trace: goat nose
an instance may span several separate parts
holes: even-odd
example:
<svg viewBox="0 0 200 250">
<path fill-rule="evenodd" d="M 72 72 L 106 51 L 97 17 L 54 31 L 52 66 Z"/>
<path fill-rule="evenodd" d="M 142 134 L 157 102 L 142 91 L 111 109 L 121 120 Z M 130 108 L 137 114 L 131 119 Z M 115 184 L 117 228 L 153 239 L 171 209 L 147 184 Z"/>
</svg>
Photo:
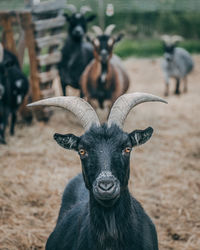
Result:
<svg viewBox="0 0 200 250">
<path fill-rule="evenodd" d="M 107 54 L 107 52 L 104 48 L 102 51 L 101 49 L 101 54 L 102 56 L 106 56 Z"/>
<path fill-rule="evenodd" d="M 107 191 L 111 190 L 114 185 L 114 181 L 110 180 L 101 180 L 98 185 L 101 190 L 103 191 Z"/>
<path fill-rule="evenodd" d="M 74 30 L 75 35 L 83 35 L 83 29 L 79 26 L 77 26 Z"/>
</svg>

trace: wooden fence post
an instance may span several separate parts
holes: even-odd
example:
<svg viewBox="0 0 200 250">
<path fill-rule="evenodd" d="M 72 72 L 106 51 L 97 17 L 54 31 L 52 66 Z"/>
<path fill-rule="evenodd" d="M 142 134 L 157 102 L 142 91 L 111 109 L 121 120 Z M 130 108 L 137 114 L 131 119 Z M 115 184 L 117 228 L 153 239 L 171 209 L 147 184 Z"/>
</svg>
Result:
<svg viewBox="0 0 200 250">
<path fill-rule="evenodd" d="M 4 14 L 3 13 L 1 17 L 1 21 L 4 31 L 4 39 L 3 43 L 4 47 L 13 52 L 17 57 L 17 53 L 14 39 L 14 35 L 13 33 L 11 19 L 9 14 L 5 13 Z"/>
<path fill-rule="evenodd" d="M 38 62 L 36 52 L 36 46 L 35 42 L 33 25 L 32 20 L 32 16 L 30 12 L 25 12 L 20 14 L 21 18 L 21 24 L 24 30 L 25 34 L 25 38 L 26 46 L 28 49 L 29 58 L 30 70 L 30 79 L 31 91 L 32 101 L 36 101 L 41 99 L 42 95 L 41 96 L 40 83 L 38 72 Z M 48 114 L 45 112 L 45 108 L 37 107 L 34 109 L 37 120 L 47 121 L 49 118 Z"/>
<path fill-rule="evenodd" d="M 40 87 L 40 83 L 38 75 L 38 67 L 36 51 L 35 46 L 35 42 L 33 30 L 32 17 L 30 12 L 26 12 L 21 14 L 21 18 L 22 26 L 25 31 L 25 35 L 26 45 L 28 49 L 30 68 L 30 79 L 32 96 L 32 100 L 35 101 L 39 100 L 41 98 Z"/>
</svg>

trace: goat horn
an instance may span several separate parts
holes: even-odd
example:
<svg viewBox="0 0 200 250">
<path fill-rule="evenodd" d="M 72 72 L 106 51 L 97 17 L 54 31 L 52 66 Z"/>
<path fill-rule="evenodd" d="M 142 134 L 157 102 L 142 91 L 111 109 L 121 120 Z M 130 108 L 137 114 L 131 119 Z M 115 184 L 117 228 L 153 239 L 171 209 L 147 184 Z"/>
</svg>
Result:
<svg viewBox="0 0 200 250">
<path fill-rule="evenodd" d="M 178 35 L 175 35 L 171 37 L 171 39 L 173 44 L 177 42 L 183 41 L 183 38 L 182 37 Z"/>
<path fill-rule="evenodd" d="M 42 105 L 43 106 L 52 106 L 61 107 L 70 111 L 75 114 L 80 121 L 84 129 L 87 130 L 91 127 L 92 124 L 97 124 L 95 125 L 100 126 L 100 122 L 95 111 L 90 104 L 81 98 L 77 97 L 71 96 L 64 97 L 63 96 L 59 97 L 55 97 L 37 101 L 27 105 L 29 107 Z"/>
<path fill-rule="evenodd" d="M 103 30 L 98 26 L 94 25 L 95 26 L 92 26 L 93 31 L 97 34 L 95 35 L 102 35 L 103 34 Z"/>
<path fill-rule="evenodd" d="M 161 40 L 163 40 L 165 44 L 170 45 L 172 44 L 172 41 L 170 36 L 168 35 L 162 35 L 161 38 Z"/>
<path fill-rule="evenodd" d="M 77 11 L 77 7 L 76 6 L 72 4 L 68 4 L 67 6 L 67 10 L 68 8 L 72 13 L 76 13 Z"/>
<path fill-rule="evenodd" d="M 118 125 L 121 128 L 123 128 L 123 125 L 126 118 L 131 109 L 137 105 L 144 102 L 158 101 L 159 102 L 167 103 L 165 100 L 152 94 L 135 92 L 136 93 L 125 94 L 119 97 L 115 102 L 113 106 L 109 115 L 108 122 L 108 127 L 110 127 L 113 123 Z"/>
<path fill-rule="evenodd" d="M 113 30 L 116 26 L 117 25 L 111 24 L 108 26 L 107 26 L 104 32 L 104 34 L 108 35 L 112 35 L 111 34 Z"/>
<path fill-rule="evenodd" d="M 91 8 L 88 6 L 82 6 L 80 9 L 80 13 L 84 15 L 85 14 L 90 11 L 91 11 Z"/>
<path fill-rule="evenodd" d="M 0 64 L 3 60 L 4 54 L 4 49 L 2 43 L 0 43 Z"/>
</svg>

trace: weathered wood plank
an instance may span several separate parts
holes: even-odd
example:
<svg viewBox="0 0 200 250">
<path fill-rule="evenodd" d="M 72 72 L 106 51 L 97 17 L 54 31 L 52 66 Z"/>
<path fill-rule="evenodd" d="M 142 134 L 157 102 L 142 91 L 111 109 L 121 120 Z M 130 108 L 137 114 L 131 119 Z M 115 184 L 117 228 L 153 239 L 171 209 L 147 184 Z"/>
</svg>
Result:
<svg viewBox="0 0 200 250">
<path fill-rule="evenodd" d="M 55 28 L 63 26 L 66 22 L 64 16 L 59 16 L 55 18 L 51 18 L 43 20 L 34 21 L 35 29 L 35 31 L 39 31 Z"/>
<path fill-rule="evenodd" d="M 42 49 L 44 47 L 56 45 L 58 45 L 58 46 L 63 44 L 63 40 L 66 38 L 66 34 L 64 33 L 60 33 L 62 34 L 58 34 L 50 36 L 46 36 L 41 38 L 37 38 L 36 41 L 36 43 L 39 49 Z"/>
<path fill-rule="evenodd" d="M 39 63 L 40 66 L 50 65 L 53 64 L 58 64 L 56 63 L 60 62 L 61 58 L 61 53 L 59 52 L 55 52 L 45 55 L 38 56 L 37 59 Z"/>
<path fill-rule="evenodd" d="M 48 72 L 39 73 L 38 75 L 41 83 L 45 83 L 53 80 L 58 76 L 58 71 L 57 69 L 53 69 Z"/>
<path fill-rule="evenodd" d="M 12 21 L 10 16 L 5 14 L 5 15 L 2 16 L 4 17 L 1 21 L 1 23 L 3 27 L 3 41 L 4 39 L 3 43 L 4 47 L 11 51 L 17 56 L 16 45 L 15 45 L 13 29 L 12 28 Z"/>
<path fill-rule="evenodd" d="M 41 95 L 40 90 L 40 84 L 38 74 L 38 65 L 36 57 L 35 42 L 34 38 L 34 34 L 32 26 L 32 18 L 31 14 L 22 14 L 21 17 L 21 22 L 25 31 L 25 35 L 26 45 L 28 49 L 29 54 L 30 68 L 30 78 L 31 86 L 32 100 L 35 101 L 39 100 Z"/>
<path fill-rule="evenodd" d="M 61 9 L 63 9 L 67 7 L 66 1 L 64 0 L 58 0 L 60 1 L 55 1 L 41 2 L 40 4 L 34 5 L 32 7 L 32 11 L 34 14 L 38 14 L 51 11 L 55 11 Z"/>
</svg>

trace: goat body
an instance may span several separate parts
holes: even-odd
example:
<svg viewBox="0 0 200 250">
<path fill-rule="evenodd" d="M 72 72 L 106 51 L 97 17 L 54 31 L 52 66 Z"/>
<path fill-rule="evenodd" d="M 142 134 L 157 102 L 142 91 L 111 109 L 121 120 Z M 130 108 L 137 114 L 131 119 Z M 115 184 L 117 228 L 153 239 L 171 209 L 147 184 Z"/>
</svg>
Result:
<svg viewBox="0 0 200 250">
<path fill-rule="evenodd" d="M 0 63 L 0 96 L 0 143 L 5 143 L 5 130 L 8 122 L 8 118 L 11 113 L 11 119 L 10 134 L 12 135 L 14 134 L 14 130 L 16 119 L 16 113 L 18 109 L 22 103 L 26 94 L 27 94 L 29 88 L 29 84 L 27 79 L 20 69 L 18 61 L 16 57 L 10 52 L 5 50 L 5 61 Z"/>
<path fill-rule="evenodd" d="M 88 64 L 93 58 L 93 49 L 91 45 L 87 42 L 80 40 L 82 41 L 75 41 L 70 37 L 69 36 L 62 50 L 62 57 L 61 61 L 58 66 L 60 75 L 63 92 L 64 95 L 66 95 L 66 90 L 65 90 L 67 85 L 71 86 L 74 88 L 79 89 L 79 83 L 80 77 L 85 68 Z"/>
<path fill-rule="evenodd" d="M 183 80 L 184 82 L 184 92 L 188 91 L 187 90 L 187 76 L 192 70 L 194 66 L 194 64 L 191 56 L 185 49 L 178 47 L 174 48 L 171 48 L 173 49 L 169 52 L 165 52 L 164 58 L 162 62 L 162 68 L 164 73 L 166 86 L 165 95 L 168 95 L 169 81 L 170 78 L 175 78 L 177 82 L 176 85 L 175 94 L 179 94 L 180 93 L 179 89 L 180 81 Z"/>
<path fill-rule="evenodd" d="M 118 97 L 126 92 L 129 86 L 129 79 L 123 67 L 120 58 L 115 55 L 113 55 L 108 63 L 104 64 L 95 59 L 87 66 L 81 78 L 80 82 L 81 90 L 84 96 L 90 103 L 92 99 L 98 100 L 100 108 L 104 108 L 103 104 L 105 100 L 111 100 L 111 106 Z"/>
</svg>

